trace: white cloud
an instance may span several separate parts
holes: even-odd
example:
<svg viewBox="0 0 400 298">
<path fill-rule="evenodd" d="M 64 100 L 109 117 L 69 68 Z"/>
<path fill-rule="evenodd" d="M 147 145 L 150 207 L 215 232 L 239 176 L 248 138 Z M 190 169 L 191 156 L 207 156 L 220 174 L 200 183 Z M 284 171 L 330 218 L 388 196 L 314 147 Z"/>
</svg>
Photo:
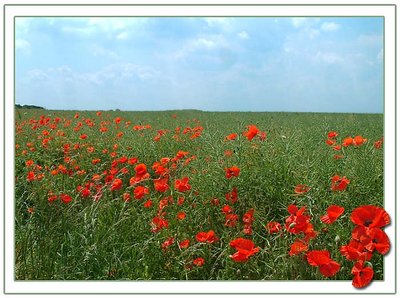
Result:
<svg viewBox="0 0 400 298">
<path fill-rule="evenodd" d="M 117 40 L 126 40 L 128 37 L 129 36 L 127 32 L 124 31 L 124 32 L 119 33 L 116 37 Z"/>
<path fill-rule="evenodd" d="M 192 53 L 208 51 L 214 50 L 218 48 L 225 48 L 229 46 L 225 39 L 220 35 L 210 35 L 212 36 L 200 37 L 187 41 L 179 50 L 172 55 L 174 59 L 183 60 Z"/>
<path fill-rule="evenodd" d="M 16 39 L 15 42 L 15 47 L 17 51 L 21 51 L 26 53 L 30 53 L 31 49 L 31 44 L 27 40 L 21 39 Z"/>
<path fill-rule="evenodd" d="M 323 22 L 321 26 L 321 30 L 326 31 L 334 31 L 339 29 L 340 27 L 340 25 L 334 22 Z"/>
<path fill-rule="evenodd" d="M 101 56 L 110 58 L 115 60 L 120 58 L 118 54 L 113 51 L 109 50 L 106 49 L 98 45 L 93 45 L 92 48 L 92 52 L 94 56 Z"/>
<path fill-rule="evenodd" d="M 293 17 L 295 18 L 291 18 L 292 25 L 296 28 L 298 28 L 306 24 L 307 22 L 307 18 L 305 17 Z"/>
<path fill-rule="evenodd" d="M 67 33 L 74 34 L 82 36 L 88 36 L 95 33 L 96 32 L 95 28 L 91 27 L 80 27 L 68 26 L 64 26 L 60 28 L 62 32 Z"/>
<path fill-rule="evenodd" d="M 238 36 L 243 39 L 248 39 L 249 38 L 249 34 L 245 31 L 242 31 L 238 33 Z"/>
<path fill-rule="evenodd" d="M 231 25 L 231 22 L 229 18 L 225 17 L 206 17 L 204 19 L 209 27 L 218 27 L 225 30 L 230 29 Z"/>
<path fill-rule="evenodd" d="M 323 53 L 319 51 L 315 57 L 315 60 L 318 62 L 324 62 L 322 63 L 332 64 L 342 62 L 344 59 L 337 54 L 338 53 L 330 52 Z"/>
</svg>

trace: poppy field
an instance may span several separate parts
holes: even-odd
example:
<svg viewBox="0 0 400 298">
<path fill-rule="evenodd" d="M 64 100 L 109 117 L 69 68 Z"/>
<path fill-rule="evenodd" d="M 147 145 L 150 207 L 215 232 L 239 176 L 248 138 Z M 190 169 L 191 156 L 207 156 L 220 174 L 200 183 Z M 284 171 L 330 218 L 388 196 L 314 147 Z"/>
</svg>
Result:
<svg viewBox="0 0 400 298">
<path fill-rule="evenodd" d="M 384 279 L 383 257 L 390 251 L 390 241 L 384 229 L 392 220 L 384 209 L 383 168 L 383 114 L 261 113 L 239 112 L 204 112 L 193 110 L 154 112 L 95 111 L 54 111 L 17 109 L 15 116 L 15 279 L 21 280 L 347 280 L 357 288 L 363 288 L 375 280 Z"/>
</svg>

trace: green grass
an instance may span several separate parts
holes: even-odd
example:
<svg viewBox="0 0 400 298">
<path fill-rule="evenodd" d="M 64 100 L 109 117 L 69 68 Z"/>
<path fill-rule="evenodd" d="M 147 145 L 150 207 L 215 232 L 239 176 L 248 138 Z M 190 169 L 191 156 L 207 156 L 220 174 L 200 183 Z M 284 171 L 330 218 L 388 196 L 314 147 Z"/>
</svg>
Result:
<svg viewBox="0 0 400 298">
<path fill-rule="evenodd" d="M 79 112 L 80 117 L 75 120 L 73 111 L 50 111 L 18 110 L 16 116 L 16 148 L 15 171 L 16 175 L 15 222 L 15 278 L 19 280 L 101 280 L 105 279 L 132 280 L 316 280 L 327 279 L 314 267 L 309 266 L 303 255 L 289 256 L 290 245 L 298 236 L 286 232 L 270 235 L 266 232 L 265 224 L 273 220 L 283 224 L 288 216 L 287 205 L 306 206 L 315 230 L 319 231 L 317 238 L 310 241 L 309 249 L 329 249 L 332 259 L 341 264 L 341 270 L 331 279 L 346 280 L 352 279 L 351 270 L 353 263 L 340 255 L 339 248 L 349 242 L 354 225 L 349 219 L 350 212 L 358 206 L 367 204 L 383 206 L 383 149 L 374 149 L 374 142 L 383 136 L 383 115 L 365 114 L 275 113 L 177 111 L 157 112 L 104 112 L 100 117 L 94 112 Z M 150 194 L 141 200 L 132 199 L 127 203 L 121 198 L 124 192 L 133 192 L 128 180 L 134 175 L 134 166 L 123 164 L 130 172 L 125 175 L 118 174 L 123 181 L 123 189 L 112 193 L 106 186 L 99 201 L 81 197 L 76 188 L 90 181 L 93 175 L 110 169 L 112 161 L 123 156 L 139 158 L 139 162 L 146 164 L 152 179 L 156 177 L 151 166 L 162 157 L 174 157 L 180 149 L 197 158 L 184 167 L 181 162 L 171 174 L 169 191 L 163 194 L 155 192 L 151 180 L 141 184 L 150 187 Z M 245 263 L 235 263 L 230 257 L 235 251 L 228 243 L 238 237 L 252 239 L 261 250 Z M 369 140 L 360 147 L 349 146 L 337 152 L 324 143 L 329 130 L 339 132 L 338 142 L 348 136 L 361 135 Z M 169 227 L 156 233 L 151 232 L 150 222 L 157 213 L 158 201 L 172 195 L 174 202 L 165 208 Z M 235 227 L 226 227 L 222 206 L 228 203 L 224 195 L 237 186 L 239 201 L 231 205 L 239 219 Z M 332 203 L 345 207 L 345 213 L 334 223 L 328 226 L 320 222 L 319 218 Z M 251 123 L 267 133 L 266 141 L 247 140 L 242 134 Z M 31 159 L 42 167 L 43 179 L 29 182 L 25 179 L 30 170 L 24 163 Z M 331 177 L 336 174 L 347 177 L 350 181 L 348 188 L 340 193 L 331 191 Z M 242 215 L 251 208 L 255 209 L 252 235 L 243 235 Z M 220 241 L 212 244 L 197 243 L 195 237 L 198 232 L 214 230 Z M 173 188 L 173 181 L 188 175 L 192 190 L 181 195 Z M 383 257 L 375 253 L 372 262 L 375 273 L 374 279 L 383 279 Z M 48 192 L 69 194 L 73 199 L 69 205 L 58 200 L 52 203 L 47 202 Z M 181 134 L 184 127 L 203 126 L 201 137 L 190 140 L 190 134 Z M 224 168 L 235 165 L 242 169 L 238 178 L 226 179 Z M 311 189 L 306 195 L 294 196 L 294 187 L 298 184 L 307 184 Z M 50 118 L 49 123 L 33 129 L 32 119 L 40 120 L 41 115 Z M 70 174 L 51 175 L 51 171 L 60 165 L 72 170 Z M 65 163 L 63 144 L 71 144 L 71 151 L 67 154 L 76 164 Z M 175 243 L 164 252 L 160 245 L 169 237 L 175 237 Z M 47 130 L 52 138 L 46 148 L 42 146 L 43 130 Z M 189 249 L 180 250 L 177 241 L 191 239 Z M 193 259 L 203 257 L 206 263 L 201 267 L 191 266 Z M 101 134 L 99 130 L 101 121 L 109 121 L 108 131 Z M 151 125 L 151 129 L 135 132 L 133 125 Z M 159 130 L 170 130 L 157 142 L 153 140 Z M 238 140 L 224 141 L 229 133 L 238 133 Z M 180 140 L 173 139 L 175 127 L 181 127 Z M 181 210 L 188 216 L 179 222 L 175 216 Z M 152 208 L 143 208 L 146 199 L 153 199 Z M 185 202 L 179 207 L 176 203 L 179 196 L 185 196 Z M 219 198 L 220 206 L 210 204 L 212 198 Z M 344 154 L 344 159 L 334 160 L 333 154 Z M 83 119 L 91 119 L 95 126 L 89 127 Z M 92 165 L 91 161 L 96 158 L 101 158 L 100 164 Z M 73 130 L 79 122 L 84 123 L 78 132 Z M 230 158 L 224 155 L 226 149 L 234 152 Z M 50 127 L 56 117 L 61 118 L 56 126 Z M 118 126 L 113 122 L 116 117 L 123 118 Z M 26 145 L 33 142 L 34 151 L 30 151 Z M 82 175 L 77 174 L 76 166 L 85 171 Z M 83 140 L 78 137 L 85 133 L 89 137 Z M 120 138 L 115 137 L 120 131 L 125 134 Z M 87 148 L 92 146 L 95 152 L 89 153 Z M 66 134 L 62 137 L 57 131 L 62 131 Z M 27 208 L 34 208 L 31 215 Z M 79 143 L 80 149 L 72 148 Z M 114 150 L 116 157 L 109 156 Z M 72 125 L 64 127 L 69 120 Z M 112 147 L 118 143 L 118 150 Z"/>
</svg>

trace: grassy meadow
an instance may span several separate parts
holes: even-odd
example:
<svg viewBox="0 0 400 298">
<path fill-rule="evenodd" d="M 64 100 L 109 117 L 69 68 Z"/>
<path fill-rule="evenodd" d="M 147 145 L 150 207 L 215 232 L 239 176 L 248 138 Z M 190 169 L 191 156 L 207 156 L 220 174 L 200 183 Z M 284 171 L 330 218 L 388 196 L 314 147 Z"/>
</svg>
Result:
<svg viewBox="0 0 400 298">
<path fill-rule="evenodd" d="M 349 244 L 355 224 L 349 219 L 352 211 L 363 204 L 384 207 L 383 170 L 383 114 L 274 113 L 177 111 L 145 112 L 104 111 L 100 112 L 31 110 L 16 109 L 15 117 L 15 279 L 20 280 L 345 280 L 351 281 L 354 262 L 341 253 L 341 247 Z M 308 251 L 328 250 L 331 259 L 341 265 L 330 277 L 320 273 L 321 266 L 310 265 Z M 383 256 L 375 250 L 367 264 L 374 270 L 373 280 L 383 279 Z M 299 223 L 293 218 L 304 214 L 287 211 L 290 205 L 305 207 L 307 230 L 293 231 Z M 331 224 L 320 219 L 332 204 L 345 209 Z M 332 179 L 336 174 L 348 182 L 342 190 L 333 189 Z M 240 238 L 251 240 L 255 247 L 246 242 L 245 253 L 230 242 Z M 362 136 L 361 144 L 342 145 L 346 137 Z M 304 244 L 303 249 L 293 250 L 292 245 L 296 240 Z M 258 129 L 252 139 L 249 125 Z M 276 222 L 276 230 L 265 227 L 271 222 Z M 337 136 L 328 138 L 328 132 L 336 132 Z M 304 185 L 303 190 L 295 190 L 297 185 Z"/>
</svg>

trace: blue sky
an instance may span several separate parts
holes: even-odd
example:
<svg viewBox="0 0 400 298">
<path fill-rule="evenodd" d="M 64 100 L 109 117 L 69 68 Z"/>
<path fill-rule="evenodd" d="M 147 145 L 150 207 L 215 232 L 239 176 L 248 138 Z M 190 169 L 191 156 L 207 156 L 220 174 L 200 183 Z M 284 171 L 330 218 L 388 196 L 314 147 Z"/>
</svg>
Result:
<svg viewBox="0 0 400 298">
<path fill-rule="evenodd" d="M 267 111 L 383 113 L 383 18 L 373 17 L 299 18 L 277 17 L 188 18 L 157 17 L 147 18 L 77 18 L 27 18 L 17 17 L 15 23 L 16 83 L 16 102 L 20 104 L 34 104 L 53 109 L 104 110 L 110 109 L 141 110 L 197 109 L 212 111 Z"/>
</svg>

